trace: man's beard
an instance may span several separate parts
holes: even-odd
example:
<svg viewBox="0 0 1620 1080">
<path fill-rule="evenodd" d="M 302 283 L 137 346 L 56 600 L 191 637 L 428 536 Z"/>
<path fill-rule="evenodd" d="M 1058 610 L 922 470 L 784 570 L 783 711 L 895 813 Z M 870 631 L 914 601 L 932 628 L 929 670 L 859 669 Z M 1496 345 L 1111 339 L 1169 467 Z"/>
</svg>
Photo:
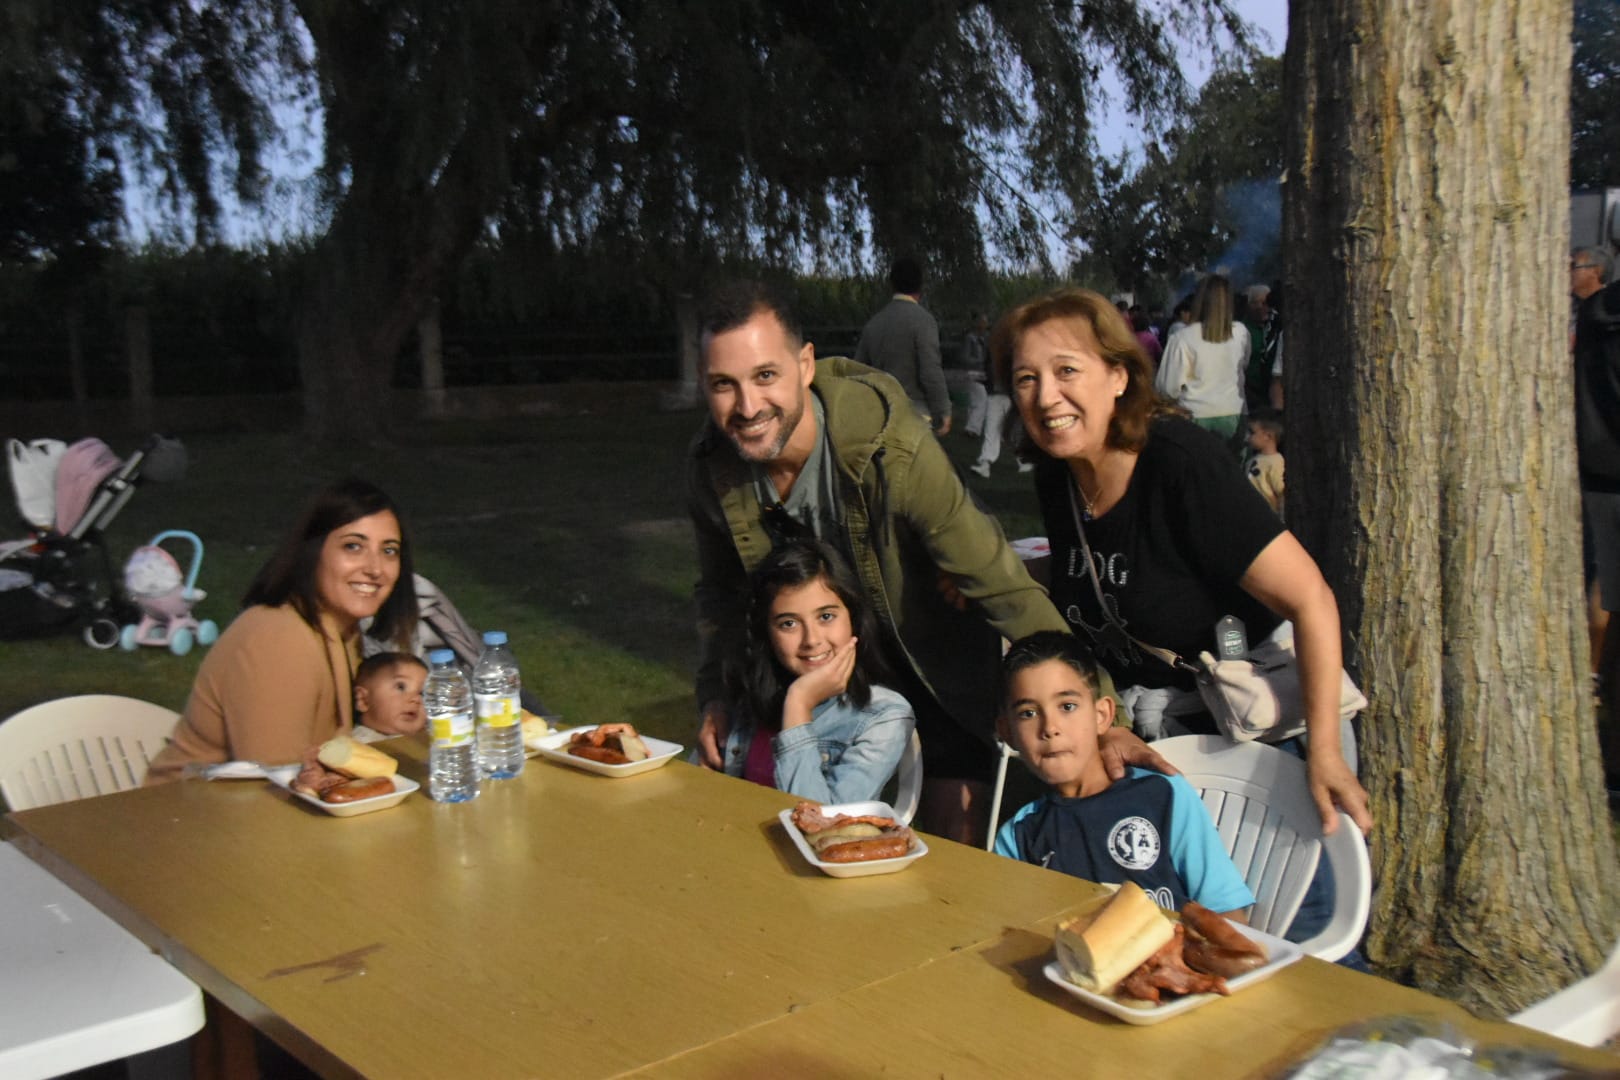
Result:
<svg viewBox="0 0 1620 1080">
<path fill-rule="evenodd" d="M 779 429 L 776 439 L 764 450 L 750 452 L 736 433 L 728 428 L 727 435 L 732 440 L 740 455 L 746 460 L 756 463 L 764 463 L 772 461 L 779 457 L 802 420 L 804 413 L 804 406 L 802 398 L 796 408 L 791 414 L 784 414 L 779 407 L 773 410 L 779 418 Z M 758 416 L 750 418 L 750 422 L 758 420 Z"/>
</svg>

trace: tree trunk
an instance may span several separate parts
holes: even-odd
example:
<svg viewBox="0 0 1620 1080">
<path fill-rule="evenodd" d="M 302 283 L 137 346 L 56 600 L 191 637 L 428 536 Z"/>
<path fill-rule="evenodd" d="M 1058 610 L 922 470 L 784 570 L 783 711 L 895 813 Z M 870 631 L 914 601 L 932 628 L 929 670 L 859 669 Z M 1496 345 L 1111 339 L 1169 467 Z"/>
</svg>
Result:
<svg viewBox="0 0 1620 1080">
<path fill-rule="evenodd" d="M 125 347 L 129 376 L 130 420 L 136 428 L 143 431 L 151 430 L 154 423 L 154 380 L 148 312 L 145 306 L 136 304 L 125 308 Z"/>
<path fill-rule="evenodd" d="M 700 388 L 699 372 L 701 357 L 701 327 L 699 323 L 698 301 L 693 291 L 675 291 L 674 298 L 680 371 L 679 382 L 663 403 L 665 407 L 671 409 L 691 409 L 704 401 Z"/>
<path fill-rule="evenodd" d="M 1324 0 L 1291 5 L 1284 92 L 1290 107 L 1285 214 L 1287 268 L 1285 382 L 1290 424 L 1288 517 L 1340 596 L 1350 660 L 1373 702 L 1363 717 L 1362 776 L 1373 796 L 1375 897 L 1367 954 L 1383 972 L 1490 1014 L 1507 1014 L 1592 970 L 1615 940 L 1617 871 L 1587 676 L 1566 294 L 1570 0 L 1493 0 L 1438 5 L 1426 0 Z"/>
<path fill-rule="evenodd" d="M 81 304 L 76 300 L 69 303 L 66 315 L 68 343 L 68 362 L 71 393 L 79 426 L 79 435 L 88 435 L 91 429 L 83 339 L 83 313 Z"/>
<path fill-rule="evenodd" d="M 384 442 L 391 426 L 390 408 L 393 359 L 405 335 L 384 333 L 374 320 L 377 313 L 361 299 L 377 290 L 339 289 L 331 282 L 339 273 L 317 255 L 314 279 L 318 284 L 306 291 L 299 307 L 298 354 L 304 406 L 304 433 L 311 445 L 328 448 Z"/>
<path fill-rule="evenodd" d="M 359 176 L 325 236 L 310 255 L 299 307 L 299 352 L 307 437 L 315 444 L 329 447 L 385 441 L 390 431 L 393 373 L 401 349 L 432 304 L 443 281 L 473 242 L 487 212 L 487 198 L 465 192 L 459 177 L 472 166 L 453 156 L 437 188 L 408 194 L 363 189 Z M 385 183 L 369 183 L 365 188 L 386 188 Z"/>
<path fill-rule="evenodd" d="M 427 404 L 428 412 L 433 415 L 442 415 L 445 407 L 445 384 L 444 380 L 441 305 L 436 299 L 417 324 L 421 385 Z"/>
</svg>

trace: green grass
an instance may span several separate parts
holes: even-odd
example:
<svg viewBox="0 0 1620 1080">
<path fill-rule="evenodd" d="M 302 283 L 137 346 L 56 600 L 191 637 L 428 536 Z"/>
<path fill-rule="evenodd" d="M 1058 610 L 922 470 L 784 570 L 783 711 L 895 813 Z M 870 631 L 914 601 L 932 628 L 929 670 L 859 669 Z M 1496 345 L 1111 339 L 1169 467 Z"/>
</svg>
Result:
<svg viewBox="0 0 1620 1080">
<path fill-rule="evenodd" d="M 196 612 L 225 626 L 233 616 L 246 584 L 310 493 L 336 475 L 352 472 L 381 484 L 404 509 L 420 571 L 439 584 L 477 629 L 506 629 L 528 685 L 570 722 L 629 720 L 653 735 L 690 743 L 694 719 L 692 680 L 697 658 L 691 591 L 697 567 L 681 489 L 684 449 L 702 415 L 614 411 L 608 401 L 593 415 L 441 423 L 423 427 L 408 446 L 358 451 L 340 460 L 310 453 L 294 435 L 204 434 L 186 437 L 192 467 L 177 485 L 145 484 L 108 531 L 108 549 L 119 570 L 131 551 L 165 528 L 193 529 L 207 545 L 198 585 L 209 593 Z M 37 702 L 83 693 L 121 693 L 181 709 L 204 649 L 179 658 L 161 648 L 98 652 L 71 636 L 0 644 L 0 718 Z M 1030 485 L 1004 458 L 990 482 L 967 478 L 1013 537 L 1041 531 Z M 945 446 L 964 468 L 973 461 L 979 440 L 952 434 Z M 129 452 L 135 439 L 108 435 L 116 451 Z"/>
</svg>

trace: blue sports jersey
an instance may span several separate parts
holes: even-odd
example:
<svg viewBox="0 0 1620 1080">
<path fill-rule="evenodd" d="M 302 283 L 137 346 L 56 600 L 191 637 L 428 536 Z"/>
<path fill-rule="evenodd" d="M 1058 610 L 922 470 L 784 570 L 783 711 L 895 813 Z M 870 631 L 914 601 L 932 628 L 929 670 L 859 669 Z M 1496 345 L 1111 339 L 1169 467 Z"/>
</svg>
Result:
<svg viewBox="0 0 1620 1080">
<path fill-rule="evenodd" d="M 997 832 L 995 853 L 1100 883 L 1136 882 L 1162 907 L 1178 911 L 1190 898 L 1219 913 L 1246 907 L 1256 901 L 1230 859 L 1197 792 L 1182 776 L 1170 776 L 1132 767 L 1128 776 L 1093 796 L 1066 798 L 1050 794 L 1025 806 Z"/>
</svg>

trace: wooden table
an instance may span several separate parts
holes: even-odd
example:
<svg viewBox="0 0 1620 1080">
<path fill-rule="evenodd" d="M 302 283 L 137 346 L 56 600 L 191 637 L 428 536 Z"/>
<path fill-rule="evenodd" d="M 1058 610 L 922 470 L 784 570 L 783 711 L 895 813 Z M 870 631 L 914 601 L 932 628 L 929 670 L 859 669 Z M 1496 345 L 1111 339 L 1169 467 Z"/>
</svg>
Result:
<svg viewBox="0 0 1620 1080">
<path fill-rule="evenodd" d="M 472 804 L 439 805 L 418 794 L 394 809 L 346 820 L 325 816 L 261 781 L 190 781 L 11 815 L 16 843 L 169 958 L 208 992 L 321 1071 L 379 1076 L 518 1075 L 608 1076 L 665 1058 L 993 937 L 1005 927 L 1056 913 L 1090 894 L 1087 883 L 1010 864 L 985 875 L 986 855 L 942 840 L 904 874 L 856 880 L 829 879 L 805 864 L 775 820 L 789 797 L 680 763 L 620 781 L 532 760 L 521 780 L 490 785 Z M 380 744 L 408 758 L 402 770 L 420 779 L 419 745 Z"/>
<path fill-rule="evenodd" d="M 209 992 L 324 1074 L 387 1077 L 491 1076 L 746 1075 L 1004 1074 L 1010 1065 L 1060 1066 L 1100 1054 L 1159 1070 L 1181 1040 L 1218 1035 L 1234 1076 L 1299 1052 L 1342 1021 L 1423 1004 L 1463 1015 L 1436 999 L 1309 960 L 1234 999 L 1150 1029 L 1131 1029 L 1063 998 L 1039 979 L 1055 918 L 1093 897 L 1096 886 L 930 837 L 930 854 L 899 875 L 836 881 L 806 866 L 775 820 L 791 797 L 681 764 L 617 781 L 534 760 L 520 780 L 490 785 L 475 803 L 442 806 L 416 795 L 395 809 L 352 819 L 328 818 L 261 782 L 188 782 L 11 815 L 15 843 L 163 953 Z M 381 743 L 402 759 L 405 774 L 422 778 L 419 743 Z M 1498 1025 L 1528 1043 L 1554 1041 Z M 1591 1054 L 1557 1043 L 1582 1061 Z"/>
<path fill-rule="evenodd" d="M 1277 1076 L 1311 1054 L 1342 1026 L 1375 1017 L 1412 1016 L 1448 1023 L 1477 1044 L 1543 1048 L 1556 1057 L 1615 1075 L 1620 1059 L 1508 1024 L 1484 1021 L 1439 998 L 1309 957 L 1224 1001 L 1216 1001 L 1154 1026 L 1134 1026 L 1091 1009 L 1046 981 L 1041 969 L 1053 958 L 1053 919 L 1009 930 L 995 938 L 630 1074 L 636 1077 L 683 1078 L 797 1076 L 855 1080 L 883 1075 L 915 1077 L 1141 1077 L 1215 1080 Z"/>
</svg>

